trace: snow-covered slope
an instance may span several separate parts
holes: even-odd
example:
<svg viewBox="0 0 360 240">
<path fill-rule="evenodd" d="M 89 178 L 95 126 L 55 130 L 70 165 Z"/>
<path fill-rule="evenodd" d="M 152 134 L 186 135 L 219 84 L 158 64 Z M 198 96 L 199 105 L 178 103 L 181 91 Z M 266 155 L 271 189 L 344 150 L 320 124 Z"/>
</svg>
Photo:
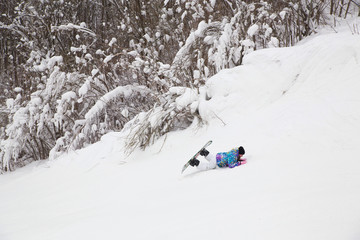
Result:
<svg viewBox="0 0 360 240">
<path fill-rule="evenodd" d="M 210 100 L 200 102 L 200 112 L 208 118 L 209 124 L 202 128 L 193 126 L 186 130 L 169 134 L 144 152 L 138 151 L 127 158 L 122 154 L 123 136 L 118 133 L 107 134 L 100 142 L 80 151 L 70 153 L 58 160 L 34 163 L 13 173 L 0 176 L 0 240 L 6 240 L 153 239 L 278 239 L 332 239 L 360 239 L 360 166 L 358 150 L 360 139 L 360 35 L 353 35 L 346 24 L 338 33 L 327 29 L 291 48 L 261 50 L 248 55 L 243 66 L 223 71 L 209 80 L 205 89 Z M 217 169 L 201 173 L 191 168 L 181 175 L 181 167 L 192 154 L 210 138 L 215 142 L 208 149 L 214 152 L 229 150 L 233 147 L 241 145 L 245 147 L 248 164 L 232 169 Z"/>
</svg>

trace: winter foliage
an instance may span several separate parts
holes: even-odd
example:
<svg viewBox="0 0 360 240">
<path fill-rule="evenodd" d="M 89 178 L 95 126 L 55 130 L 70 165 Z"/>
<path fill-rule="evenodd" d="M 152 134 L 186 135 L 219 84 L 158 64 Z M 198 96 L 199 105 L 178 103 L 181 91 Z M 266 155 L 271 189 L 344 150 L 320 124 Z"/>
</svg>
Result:
<svg viewBox="0 0 360 240">
<path fill-rule="evenodd" d="M 57 157 L 66 151 L 80 148 L 97 141 L 106 133 L 113 131 L 127 131 L 127 147 L 129 152 L 138 147 L 144 148 L 168 132 L 185 128 L 195 122 L 199 124 L 206 122 L 209 113 L 198 109 L 199 103 L 209 97 L 203 94 L 202 87 L 207 79 L 222 69 L 242 65 L 243 56 L 257 49 L 290 46 L 315 32 L 319 25 L 333 23 L 334 16 L 345 17 L 358 12 L 358 6 L 353 1 L 315 0 L 270 1 L 201 0 L 107 1 L 93 0 L 77 1 L 73 0 L 35 1 L 10 0 L 0 2 L 0 74 L 2 94 L 1 103 L 1 116 L 0 171 L 9 171 L 35 160 Z"/>
</svg>

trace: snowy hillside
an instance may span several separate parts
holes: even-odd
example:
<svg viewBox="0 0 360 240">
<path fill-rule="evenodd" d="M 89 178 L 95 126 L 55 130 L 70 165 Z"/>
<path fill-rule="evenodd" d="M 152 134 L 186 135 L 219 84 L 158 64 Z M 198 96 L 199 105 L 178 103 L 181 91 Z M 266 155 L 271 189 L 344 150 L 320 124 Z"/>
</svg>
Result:
<svg viewBox="0 0 360 240">
<path fill-rule="evenodd" d="M 349 240 L 360 239 L 360 164 L 359 160 L 360 130 L 360 34 L 352 34 L 348 25 L 344 24 L 335 31 L 328 29 L 301 42 L 296 47 L 256 51 L 246 56 L 243 66 L 223 71 L 209 80 L 203 90 L 210 99 L 200 102 L 199 109 L 210 124 L 201 128 L 195 125 L 186 130 L 171 133 L 143 152 L 138 150 L 126 158 L 123 153 L 123 136 L 119 133 L 107 134 L 101 141 L 82 150 L 53 161 L 36 162 L 12 173 L 0 176 L 0 240 L 26 240 L 171 239 L 225 239 L 262 240 L 266 239 Z M 245 147 L 248 164 L 232 169 L 219 169 L 203 172 L 190 168 L 181 176 L 180 172 L 183 164 L 209 139 L 214 140 L 209 150 L 213 152 L 226 151 L 241 144 Z"/>
</svg>

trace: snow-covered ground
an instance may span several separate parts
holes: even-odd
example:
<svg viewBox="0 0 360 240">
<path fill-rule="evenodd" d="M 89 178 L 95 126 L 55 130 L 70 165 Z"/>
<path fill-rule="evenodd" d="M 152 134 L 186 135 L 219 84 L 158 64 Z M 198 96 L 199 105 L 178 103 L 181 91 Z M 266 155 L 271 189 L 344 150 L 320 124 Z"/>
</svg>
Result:
<svg viewBox="0 0 360 240">
<path fill-rule="evenodd" d="M 199 128 L 195 125 L 185 130 L 172 133 L 144 151 L 137 151 L 127 158 L 123 153 L 123 136 L 119 133 L 108 134 L 99 142 L 80 151 L 72 152 L 58 160 L 37 162 L 11 173 L 0 176 L 0 240 L 27 240 L 170 239 L 223 239 L 262 240 L 266 239 L 317 240 L 355 240 L 360 238 L 360 35 L 350 33 L 351 23 L 340 26 L 336 31 L 328 29 L 301 42 L 296 47 L 261 50 L 248 55 L 243 66 L 221 72 L 207 82 L 206 90 L 211 99 L 200 103 L 200 110 L 204 116 L 208 116 L 209 125 Z M 245 147 L 248 164 L 232 169 L 219 169 L 203 172 L 190 168 L 181 176 L 182 165 L 210 138 L 215 142 L 208 149 L 213 152 L 226 151 L 241 144 Z"/>
</svg>

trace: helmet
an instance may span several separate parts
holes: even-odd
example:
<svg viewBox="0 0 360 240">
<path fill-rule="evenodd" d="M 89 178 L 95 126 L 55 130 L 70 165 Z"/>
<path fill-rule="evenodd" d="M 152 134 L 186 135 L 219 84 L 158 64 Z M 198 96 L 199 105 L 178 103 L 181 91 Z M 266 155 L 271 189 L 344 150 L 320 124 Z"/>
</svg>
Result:
<svg viewBox="0 0 360 240">
<path fill-rule="evenodd" d="M 239 154 L 244 155 L 245 153 L 245 151 L 243 147 L 241 145 L 238 149 Z"/>
</svg>

